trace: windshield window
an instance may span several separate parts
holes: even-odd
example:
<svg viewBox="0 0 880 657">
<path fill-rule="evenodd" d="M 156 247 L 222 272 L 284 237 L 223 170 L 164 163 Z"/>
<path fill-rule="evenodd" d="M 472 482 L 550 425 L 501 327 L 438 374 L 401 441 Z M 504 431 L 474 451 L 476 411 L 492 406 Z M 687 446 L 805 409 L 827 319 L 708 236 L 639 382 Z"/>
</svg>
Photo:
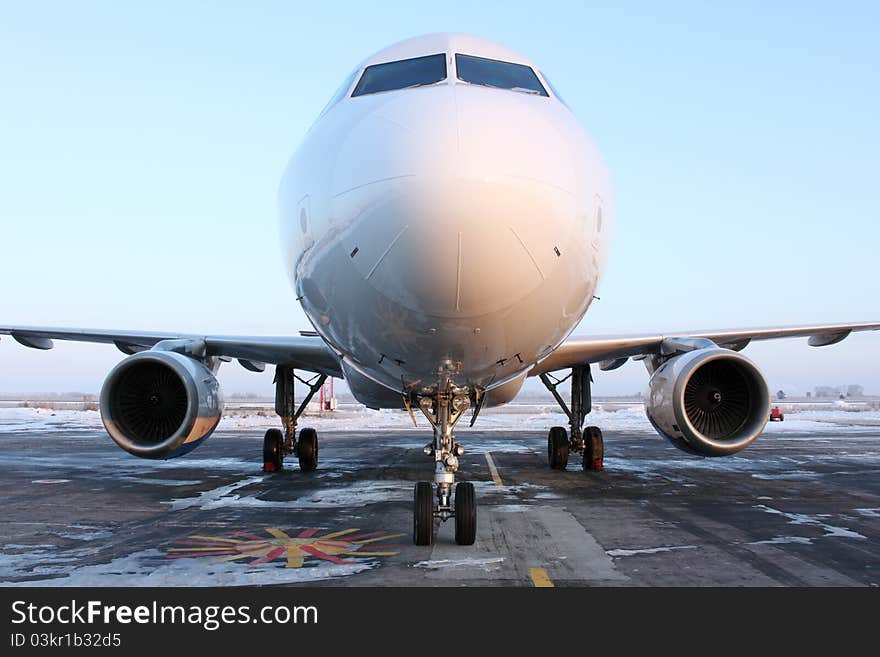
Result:
<svg viewBox="0 0 880 657">
<path fill-rule="evenodd" d="M 524 65 L 483 58 L 469 55 L 456 54 L 457 77 L 464 82 L 544 96 L 549 96 L 531 67 Z"/>
<path fill-rule="evenodd" d="M 366 68 L 360 80 L 352 93 L 352 97 L 393 90 L 434 84 L 445 80 L 447 76 L 446 57 L 444 53 L 398 61 L 373 65 Z"/>
</svg>

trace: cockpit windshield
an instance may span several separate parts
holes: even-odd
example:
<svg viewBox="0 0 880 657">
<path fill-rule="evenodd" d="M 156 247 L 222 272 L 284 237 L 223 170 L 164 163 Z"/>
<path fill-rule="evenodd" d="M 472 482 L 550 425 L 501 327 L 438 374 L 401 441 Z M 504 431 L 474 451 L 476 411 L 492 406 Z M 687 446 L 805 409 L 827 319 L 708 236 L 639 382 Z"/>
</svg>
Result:
<svg viewBox="0 0 880 657">
<path fill-rule="evenodd" d="M 532 68 L 525 65 L 483 58 L 470 55 L 456 54 L 456 66 L 458 79 L 468 83 L 544 96 L 549 96 Z"/>
<path fill-rule="evenodd" d="M 381 92 L 435 84 L 447 79 L 446 54 L 441 53 L 422 57 L 372 65 L 367 67 L 351 95 L 354 97 Z"/>
</svg>

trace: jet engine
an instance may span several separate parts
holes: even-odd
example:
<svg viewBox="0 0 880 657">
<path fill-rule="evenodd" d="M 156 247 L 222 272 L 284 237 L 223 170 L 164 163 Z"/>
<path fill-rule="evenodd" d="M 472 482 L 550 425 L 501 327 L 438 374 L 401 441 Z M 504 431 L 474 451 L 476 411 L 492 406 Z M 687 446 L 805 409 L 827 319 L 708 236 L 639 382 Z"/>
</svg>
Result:
<svg viewBox="0 0 880 657">
<path fill-rule="evenodd" d="M 199 361 L 172 351 L 150 350 L 130 356 L 119 363 L 109 374 L 102 388 L 100 402 L 102 420 L 107 431 L 117 444 L 130 453 L 143 458 L 169 459 L 186 454 L 197 446 L 214 431 L 221 417 L 223 401 L 218 382 L 211 370 Z"/>
<path fill-rule="evenodd" d="M 770 398 L 768 387 L 763 374 L 748 358 L 728 349 L 715 347 L 698 349 L 670 358 L 655 370 L 649 381 L 646 408 L 648 418 L 659 433 L 678 448 L 691 453 L 707 456 L 722 456 L 734 454 L 749 446 L 760 434 L 769 418 Z"/>
</svg>

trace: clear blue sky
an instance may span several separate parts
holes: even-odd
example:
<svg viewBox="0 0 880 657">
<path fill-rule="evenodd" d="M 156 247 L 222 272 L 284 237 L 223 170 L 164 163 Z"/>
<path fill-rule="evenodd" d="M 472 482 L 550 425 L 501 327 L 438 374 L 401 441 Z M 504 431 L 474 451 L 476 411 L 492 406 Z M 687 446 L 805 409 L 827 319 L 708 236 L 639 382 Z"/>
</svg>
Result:
<svg viewBox="0 0 880 657">
<path fill-rule="evenodd" d="M 292 333 L 307 326 L 284 277 L 276 237 L 276 189 L 283 166 L 315 116 L 356 61 L 395 41 L 429 31 L 464 31 L 499 41 L 537 60 L 597 141 L 613 174 L 616 200 L 615 236 L 602 294 L 578 334 L 880 319 L 878 256 L 880 241 L 880 4 L 873 2 L 608 2 L 151 3 L 0 1 L 0 322 L 260 334 Z M 749 347 L 774 386 L 805 391 L 814 385 L 858 382 L 880 394 L 880 335 L 874 332 L 826 349 L 809 349 L 802 340 Z M 98 390 L 106 372 L 121 355 L 111 347 L 60 345 L 51 353 L 34 352 L 5 339 L 0 344 L 0 390 Z M 628 364 L 621 371 L 597 376 L 598 394 L 641 391 L 647 378 L 640 364 Z M 228 391 L 270 392 L 270 380 L 227 365 L 220 374 Z"/>
</svg>

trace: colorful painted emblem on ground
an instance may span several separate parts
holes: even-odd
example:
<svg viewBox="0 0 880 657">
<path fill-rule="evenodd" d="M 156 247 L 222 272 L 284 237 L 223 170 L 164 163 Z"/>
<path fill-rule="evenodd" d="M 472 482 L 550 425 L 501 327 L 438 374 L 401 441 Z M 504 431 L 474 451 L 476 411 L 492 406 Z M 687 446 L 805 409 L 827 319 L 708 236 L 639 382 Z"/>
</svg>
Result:
<svg viewBox="0 0 880 657">
<path fill-rule="evenodd" d="M 215 557 L 217 562 L 247 560 L 250 567 L 285 558 L 287 568 L 300 568 L 310 558 L 338 564 L 353 564 L 355 558 L 398 555 L 400 544 L 387 543 L 406 534 L 387 534 L 380 531 L 359 534 L 359 529 L 347 529 L 318 535 L 318 528 L 307 528 L 292 536 L 278 528 L 265 528 L 268 538 L 244 531 L 226 536 L 212 536 L 196 535 L 190 536 L 190 540 L 177 542 L 178 547 L 169 548 L 168 559 Z"/>
</svg>

